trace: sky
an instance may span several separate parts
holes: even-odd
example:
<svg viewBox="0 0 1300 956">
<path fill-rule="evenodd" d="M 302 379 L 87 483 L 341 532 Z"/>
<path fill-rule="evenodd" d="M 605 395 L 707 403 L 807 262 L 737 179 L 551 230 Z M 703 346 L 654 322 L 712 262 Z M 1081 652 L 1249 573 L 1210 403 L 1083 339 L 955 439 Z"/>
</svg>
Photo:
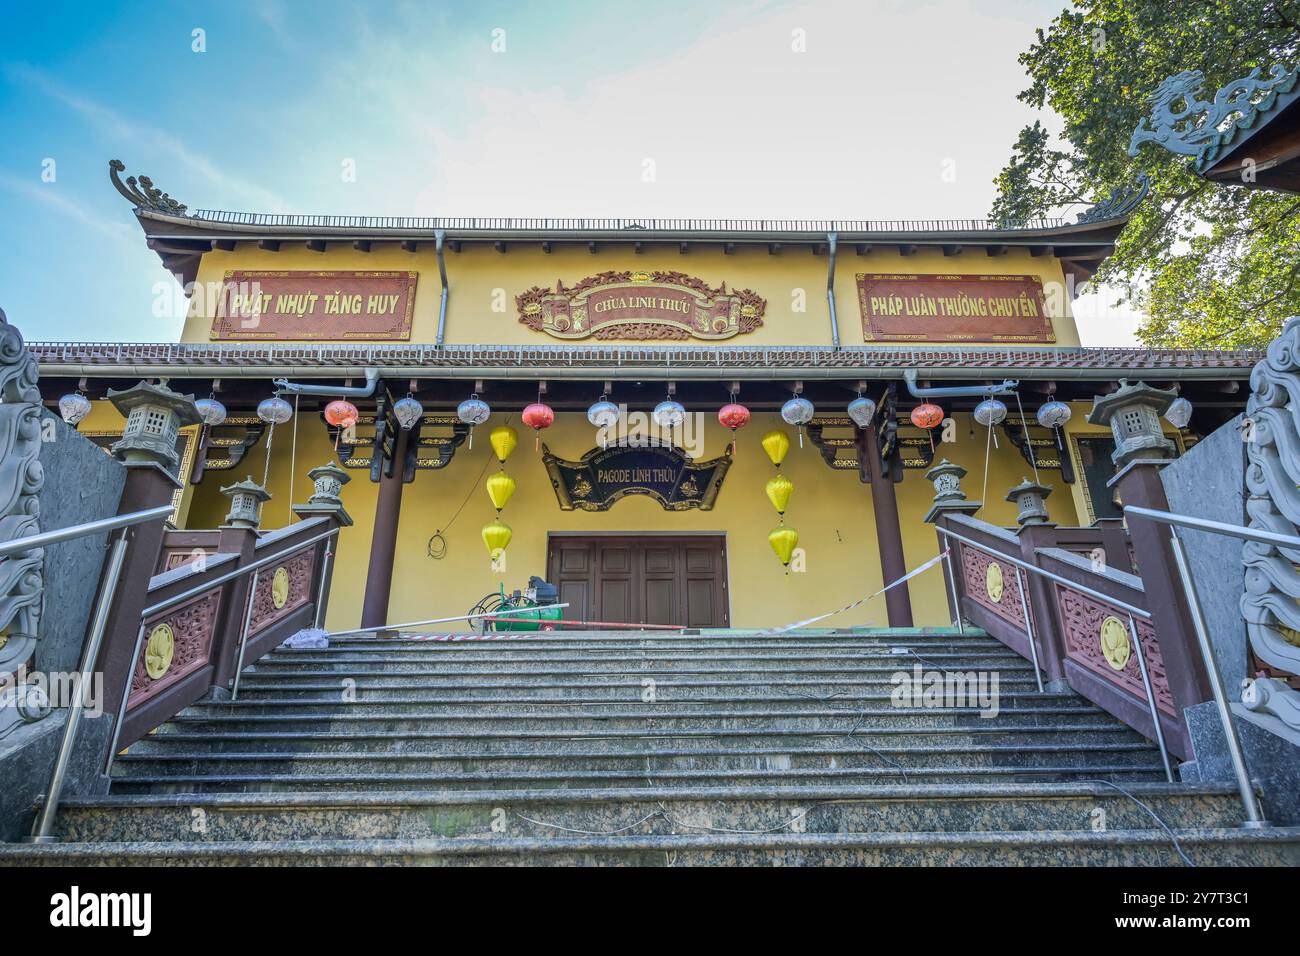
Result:
<svg viewBox="0 0 1300 956">
<path fill-rule="evenodd" d="M 1018 130 L 1037 116 L 1016 95 L 1028 84 L 1017 58 L 1068 0 L 750 0 L 746 2 L 663 0 L 541 3 L 294 0 L 123 3 L 51 1 L 10 6 L 0 41 L 0 306 L 30 341 L 174 341 L 183 325 L 171 279 L 146 245 L 127 203 L 108 183 L 107 163 L 116 158 L 192 209 L 372 215 L 888 219 L 983 218 Z M 1130 345 L 1139 318 L 1101 291 L 1075 301 L 1081 335 L 1086 345 Z"/>
</svg>

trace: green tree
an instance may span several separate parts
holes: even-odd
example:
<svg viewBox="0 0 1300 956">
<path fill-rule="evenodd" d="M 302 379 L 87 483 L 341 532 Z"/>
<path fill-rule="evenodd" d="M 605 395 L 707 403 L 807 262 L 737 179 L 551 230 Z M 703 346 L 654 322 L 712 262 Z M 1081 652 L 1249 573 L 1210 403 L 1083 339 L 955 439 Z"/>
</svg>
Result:
<svg viewBox="0 0 1300 956">
<path fill-rule="evenodd" d="M 1263 345 L 1276 335 L 1286 317 L 1300 313 L 1300 196 L 1207 182 L 1189 170 L 1187 160 L 1150 143 L 1128 157 L 1131 133 L 1150 109 L 1149 99 L 1164 78 L 1187 69 L 1204 72 L 1203 98 L 1257 67 L 1300 66 L 1300 0 L 1074 0 L 1019 58 L 1032 82 L 1019 98 L 1037 109 L 1050 107 L 1065 123 L 1060 137 L 1052 137 L 1039 121 L 1023 129 L 996 184 L 999 192 L 991 213 L 994 219 L 1047 217 L 1073 204 L 1093 202 L 1148 175 L 1152 194 L 1141 204 L 1096 279 L 1126 288 L 1125 297 L 1148 316 L 1137 335 L 1151 347 L 1229 347 Z"/>
</svg>

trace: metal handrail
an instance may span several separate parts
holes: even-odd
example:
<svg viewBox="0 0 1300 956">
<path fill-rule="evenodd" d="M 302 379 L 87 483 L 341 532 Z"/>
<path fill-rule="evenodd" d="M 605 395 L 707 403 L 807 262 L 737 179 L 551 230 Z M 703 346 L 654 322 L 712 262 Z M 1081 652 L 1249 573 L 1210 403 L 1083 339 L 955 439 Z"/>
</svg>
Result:
<svg viewBox="0 0 1300 956">
<path fill-rule="evenodd" d="M 1131 614 L 1150 620 L 1153 616 L 1150 612 L 1098 591 L 1077 582 L 1000 552 L 996 552 L 986 544 L 963 536 L 944 528 L 936 526 L 936 531 L 948 537 L 953 538 L 966 544 L 996 555 L 999 559 L 1023 569 L 1040 575 L 1057 583 L 1066 585 L 1089 596 L 1113 605 Z"/>
<path fill-rule="evenodd" d="M 1135 506 L 1124 506 L 1125 515 L 1154 521 L 1170 526 L 1170 545 L 1187 602 L 1187 606 L 1221 723 L 1241 798 L 1247 815 L 1243 827 L 1260 828 L 1270 825 L 1263 815 L 1254 790 L 1228 702 L 1222 676 L 1218 667 L 1183 543 L 1178 533 L 1180 527 L 1283 547 L 1300 548 L 1300 538 L 1266 531 L 1261 531 L 1221 522 Z"/>
<path fill-rule="evenodd" d="M 0 558 L 57 543 L 115 530 L 122 530 L 113 545 L 94 609 L 89 636 L 83 652 L 80 671 L 44 802 L 28 841 L 36 843 L 56 842 L 52 831 L 80 723 L 85 710 L 86 690 L 92 680 L 125 556 L 130 527 L 172 514 L 173 507 L 169 504 L 157 507 L 20 538 L 0 546 Z"/>
<path fill-rule="evenodd" d="M 74 539 L 129 527 L 171 514 L 175 508 L 169 504 L 150 509 L 79 524 L 51 531 L 40 532 L 0 544 L 0 559 L 24 552 Z"/>
<path fill-rule="evenodd" d="M 1033 573 L 1122 610 L 1127 614 L 1129 633 L 1138 663 L 1149 711 L 1167 782 L 1174 783 L 1173 770 L 1145 655 L 1136 627 L 1135 615 L 1151 620 L 1152 616 L 1150 612 L 1105 594 L 1082 584 L 993 549 L 987 545 L 951 531 L 936 524 L 936 532 L 993 555 L 1017 568 L 1017 582 L 1026 620 L 1026 633 L 1040 691 L 1042 686 L 1034 628 L 1030 622 L 1031 609 L 1026 598 L 1019 570 Z M 959 620 L 961 615 L 961 607 L 954 607 Z M 949 574 L 953 577 L 950 563 Z M 953 590 L 956 595 L 954 577 Z"/>
<path fill-rule="evenodd" d="M 308 547 L 338 534 L 341 528 L 334 527 L 327 531 L 291 545 L 274 554 L 206 581 L 194 587 L 147 607 L 141 611 L 140 622 L 133 651 L 128 663 L 127 682 L 122 695 L 104 773 L 110 774 L 116 757 L 129 697 L 130 684 L 143 644 L 146 624 L 149 618 L 162 611 L 250 573 L 254 575 L 253 586 L 250 590 L 239 646 L 237 667 L 241 668 L 251 619 L 251 611 L 256 589 L 256 576 L 262 567 L 283 560 L 286 553 Z"/>
</svg>

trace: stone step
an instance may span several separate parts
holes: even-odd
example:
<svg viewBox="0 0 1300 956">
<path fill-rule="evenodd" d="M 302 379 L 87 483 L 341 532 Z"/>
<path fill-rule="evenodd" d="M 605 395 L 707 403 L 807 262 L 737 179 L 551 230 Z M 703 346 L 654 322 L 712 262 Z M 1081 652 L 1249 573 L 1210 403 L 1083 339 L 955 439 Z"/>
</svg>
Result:
<svg viewBox="0 0 1300 956">
<path fill-rule="evenodd" d="M 636 702 L 642 700 L 650 688 L 641 679 L 631 678 L 532 682 L 528 683 L 415 681 L 404 678 L 372 677 L 346 684 L 338 676 L 322 682 L 319 678 L 298 679 L 281 676 L 270 681 L 248 672 L 240 682 L 240 701 L 288 698 L 329 693 L 336 701 L 344 691 L 363 696 L 394 693 L 401 697 L 427 697 L 439 703 L 497 704 L 560 702 L 591 704 Z M 895 685 L 884 679 L 865 681 L 801 680 L 797 678 L 759 681 L 737 680 L 727 681 L 668 678 L 654 680 L 653 689 L 658 702 L 759 702 L 805 704 L 811 701 L 851 705 L 860 702 L 877 702 L 889 706 Z M 999 681 L 999 697 L 1003 707 L 1055 707 L 1063 705 L 1083 705 L 1085 699 L 1072 693 L 1038 692 L 1032 677 L 1014 681 L 1003 676 Z"/>
<path fill-rule="evenodd" d="M 513 664 L 542 661 L 587 660 L 639 660 L 644 659 L 742 661 L 783 660 L 848 660 L 911 657 L 915 654 L 927 660 L 1003 658 L 1018 659 L 1017 655 L 997 641 L 979 643 L 926 645 L 894 642 L 820 646 L 744 646 L 721 648 L 665 647 L 517 647 L 506 645 L 431 644 L 379 649 L 360 648 L 298 649 L 279 648 L 263 659 L 263 663 L 292 663 L 297 662 L 336 663 L 342 661 L 385 661 L 434 660 L 459 665 L 470 662 L 501 661 Z"/>
<path fill-rule="evenodd" d="M 1135 783 L 1124 786 L 1130 796 L 1102 784 L 1068 783 L 1049 785 L 918 785 L 913 787 L 865 786 L 749 787 L 664 790 L 643 788 L 555 791 L 490 791 L 407 793 L 192 794 L 183 796 L 131 795 L 67 800 L 57 816 L 60 837 L 69 842 L 152 840 L 211 842 L 227 840 L 410 839 L 499 835 L 551 839 L 578 831 L 635 834 L 667 834 L 704 826 L 734 830 L 769 830 L 796 819 L 808 833 L 999 831 L 1106 829 L 1146 830 L 1159 827 L 1152 813 L 1172 828 L 1235 827 L 1244 816 L 1236 790 L 1227 785 L 1199 786 Z"/>
<path fill-rule="evenodd" d="M 334 634 L 329 637 L 330 647 L 380 648 L 398 646 L 472 647 L 479 646 L 549 646 L 580 644 L 612 647 L 650 645 L 705 647 L 722 647 L 748 643 L 813 645 L 831 643 L 887 642 L 900 641 L 997 642 L 980 628 L 966 626 L 964 635 L 956 627 L 807 629 L 784 631 L 752 629 L 706 629 L 697 633 L 679 634 L 673 632 L 616 630 L 598 631 L 509 632 L 486 636 L 466 633 L 453 634 L 450 641 L 446 632 L 424 633 L 403 631 L 396 636 Z"/>
<path fill-rule="evenodd" d="M 433 678 L 466 675 L 493 675 L 542 676 L 560 674 L 644 674 L 648 671 L 676 674 L 788 674 L 793 670 L 802 675 L 827 674 L 896 674 L 919 665 L 928 670 L 959 671 L 1005 671 L 1011 674 L 1033 674 L 1034 665 L 1010 652 L 964 653 L 958 654 L 925 654 L 920 658 L 888 653 L 815 657 L 791 656 L 746 657 L 687 657 L 641 654 L 637 656 L 564 658 L 551 656 L 515 662 L 495 658 L 490 661 L 454 661 L 431 654 L 412 654 L 406 657 L 372 654 L 310 658 L 274 653 L 248 668 L 249 674 L 417 674 Z"/>
<path fill-rule="evenodd" d="M 437 749 L 385 751 L 370 750 L 218 752 L 180 750 L 123 754 L 115 763 L 114 772 L 124 778 L 137 776 L 249 774 L 347 775 L 352 773 L 397 774 L 430 772 L 519 773 L 655 772 L 756 770 L 769 771 L 884 767 L 903 773 L 940 767 L 1063 767 L 1085 769 L 1098 765 L 1149 768 L 1160 764 L 1146 743 L 995 743 L 975 749 L 950 740 L 894 743 L 881 740 L 837 739 L 818 741 L 804 737 L 756 736 L 746 741 L 717 736 L 682 747 L 672 738 L 597 738 L 544 741 L 477 738 L 439 741 Z"/>
<path fill-rule="evenodd" d="M 159 732 L 132 744 L 128 752 L 132 757 L 180 752 L 211 753 L 333 753 L 351 751 L 394 753 L 408 751 L 428 752 L 450 748 L 457 753 L 465 742 L 495 753 L 512 746 L 563 749 L 578 741 L 593 741 L 595 746 L 616 748 L 628 742 L 650 749 L 664 742 L 683 749 L 716 746 L 719 739 L 734 747 L 785 747 L 796 741 L 812 746 L 830 745 L 837 741 L 860 741 L 874 747 L 906 747 L 941 744 L 955 749 L 981 749 L 991 743 L 1040 747 L 1126 743 L 1149 747 L 1144 738 L 1120 724 L 1106 724 L 1033 727 L 894 727 L 866 726 L 804 731 L 784 726 L 720 730 L 716 727 L 701 730 L 661 728 L 603 729 L 583 731 L 547 728 L 537 731 L 490 725 L 482 730 L 393 730 L 386 727 L 366 729 L 291 731 Z"/>
<path fill-rule="evenodd" d="M 651 770 L 554 772 L 424 773 L 385 774 L 370 772 L 327 775 L 259 774 L 189 774 L 124 776 L 113 779 L 113 794 L 149 793 L 187 795 L 197 793 L 357 791 L 373 792 L 434 790 L 561 789 L 648 786 L 664 788 L 758 786 L 858 785 L 879 784 L 907 785 L 951 783 L 954 779 L 1009 783 L 1112 780 L 1126 786 L 1132 781 L 1160 782 L 1164 779 L 1158 760 L 1147 765 L 1041 766 L 940 766 L 900 770 L 883 762 L 876 768 L 844 768 L 660 771 Z"/>
<path fill-rule="evenodd" d="M 1170 838 L 1160 830 L 1068 831 L 828 834 L 779 832 L 762 834 L 698 833 L 663 835 L 586 835 L 547 839 L 501 836 L 462 838 L 196 842 L 68 843 L 37 847 L 15 844 L 0 846 L 0 863 L 23 866 L 232 865 L 625 865 L 769 866 L 774 865 L 936 866 L 969 865 L 1006 866 L 1084 865 L 1091 866 L 1179 865 Z M 1202 866 L 1294 866 L 1300 863 L 1300 829 L 1249 830 L 1200 828 L 1174 831 L 1184 851 Z"/>
<path fill-rule="evenodd" d="M 499 704 L 494 711 L 439 709 L 423 701 L 401 703 L 361 701 L 346 703 L 335 700 L 316 703 L 293 701 L 282 707 L 259 702 L 217 703 L 193 706 L 160 728 L 159 733 L 225 727 L 233 723 L 282 721 L 310 726 L 317 721 L 346 721 L 361 718 L 396 718 L 424 721 L 428 730 L 528 725 L 571 729 L 610 728 L 718 726 L 736 728 L 758 728 L 776 725 L 789 729 L 847 728 L 859 724 L 888 727 L 909 725 L 935 727 L 973 726 L 998 727 L 1074 725 L 1121 726 L 1111 715 L 1081 707 L 1001 709 L 984 716 L 977 706 L 945 708 L 837 707 L 807 702 L 781 709 L 749 705 L 718 706 L 698 703 L 659 702 L 653 705 L 625 703 L 617 706 L 588 707 L 578 703 L 527 708 Z"/>
</svg>

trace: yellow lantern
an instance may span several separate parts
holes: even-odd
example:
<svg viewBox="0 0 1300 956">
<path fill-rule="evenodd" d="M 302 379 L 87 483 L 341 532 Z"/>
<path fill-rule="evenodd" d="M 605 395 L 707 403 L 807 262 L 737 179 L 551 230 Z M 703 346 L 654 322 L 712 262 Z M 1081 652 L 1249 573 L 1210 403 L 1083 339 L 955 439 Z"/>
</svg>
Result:
<svg viewBox="0 0 1300 956">
<path fill-rule="evenodd" d="M 482 537 L 490 555 L 494 559 L 507 547 L 512 537 L 512 531 L 508 526 L 498 520 L 495 520 L 482 528 Z"/>
<path fill-rule="evenodd" d="M 773 550 L 781 561 L 783 565 L 788 566 L 795 548 L 798 542 L 798 533 L 793 529 L 782 525 L 775 528 L 769 533 L 768 540 Z"/>
<path fill-rule="evenodd" d="M 765 488 L 767 496 L 780 515 L 784 515 L 790 496 L 794 489 L 794 483 L 783 475 L 779 474 L 767 481 Z"/>
<path fill-rule="evenodd" d="M 485 486 L 495 508 L 499 514 L 516 490 L 516 481 L 504 472 L 499 472 L 490 476 L 486 481 Z"/>
<path fill-rule="evenodd" d="M 775 466 L 779 467 L 788 453 L 790 446 L 790 441 L 787 434 L 780 430 L 772 430 L 765 434 L 761 441 L 763 447 L 768 456 Z"/>
<path fill-rule="evenodd" d="M 499 461 L 503 464 L 516 447 L 518 440 L 518 434 L 512 426 L 502 425 L 492 430 L 490 434 L 490 442 Z"/>
</svg>

